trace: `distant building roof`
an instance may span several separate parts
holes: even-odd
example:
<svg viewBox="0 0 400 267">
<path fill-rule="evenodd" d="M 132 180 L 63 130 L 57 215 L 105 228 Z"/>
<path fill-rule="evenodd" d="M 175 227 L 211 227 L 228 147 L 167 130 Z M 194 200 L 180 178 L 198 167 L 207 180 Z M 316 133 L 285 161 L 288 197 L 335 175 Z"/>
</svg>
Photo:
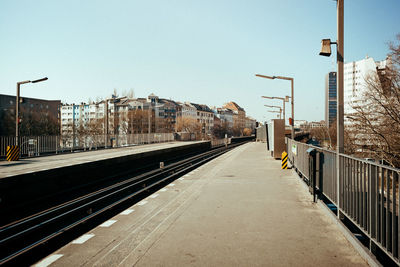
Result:
<svg viewBox="0 0 400 267">
<path fill-rule="evenodd" d="M 223 107 L 228 108 L 234 110 L 240 111 L 244 111 L 245 110 L 236 103 L 232 101 L 228 103 L 225 103 Z"/>
<path fill-rule="evenodd" d="M 189 103 L 192 105 L 199 111 L 208 112 L 213 113 L 213 112 L 207 105 L 201 104 Z"/>
</svg>

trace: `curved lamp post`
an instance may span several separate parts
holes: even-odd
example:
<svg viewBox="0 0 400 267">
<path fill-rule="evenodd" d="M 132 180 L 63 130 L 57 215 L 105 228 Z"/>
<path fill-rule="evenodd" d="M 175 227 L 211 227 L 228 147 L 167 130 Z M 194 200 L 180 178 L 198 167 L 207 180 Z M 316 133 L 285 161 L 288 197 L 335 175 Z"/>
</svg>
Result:
<svg viewBox="0 0 400 267">
<path fill-rule="evenodd" d="M 16 119 L 15 123 L 16 127 L 16 144 L 18 147 L 19 143 L 19 124 L 20 120 L 19 115 L 19 111 L 20 93 L 20 85 L 28 83 L 36 83 L 48 80 L 47 76 L 43 78 L 39 79 L 31 81 L 32 80 L 20 81 L 22 82 L 17 82 L 16 97 Z"/>
<path fill-rule="evenodd" d="M 285 113 L 285 102 L 289 102 L 289 98 L 290 98 L 289 96 L 285 96 L 285 98 L 281 97 L 273 97 L 265 96 L 261 96 L 262 98 L 273 99 L 278 99 L 283 101 L 283 117 L 284 121 L 286 120 Z"/>
<path fill-rule="evenodd" d="M 268 105 L 264 105 L 264 106 L 272 108 L 278 108 L 279 109 L 279 118 L 281 119 L 282 118 L 281 114 L 282 116 L 282 108 L 279 106 Z M 277 113 L 278 113 L 278 111 L 273 111 Z"/>
<path fill-rule="evenodd" d="M 263 78 L 272 79 L 278 79 L 287 80 L 291 81 L 291 98 L 292 114 L 291 123 L 290 121 L 291 127 L 291 137 L 293 141 L 294 139 L 294 78 L 290 77 L 278 76 L 269 76 L 257 74 L 255 76 Z"/>
</svg>

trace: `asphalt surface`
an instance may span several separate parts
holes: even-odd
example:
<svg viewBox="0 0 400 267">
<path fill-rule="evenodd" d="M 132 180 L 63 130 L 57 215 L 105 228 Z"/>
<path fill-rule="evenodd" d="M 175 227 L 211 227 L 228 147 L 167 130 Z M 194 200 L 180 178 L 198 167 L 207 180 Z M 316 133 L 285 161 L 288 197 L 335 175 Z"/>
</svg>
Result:
<svg viewBox="0 0 400 267">
<path fill-rule="evenodd" d="M 55 252 L 39 262 L 37 266 L 227 266 L 368 266 L 339 230 L 337 226 L 318 205 L 312 203 L 312 198 L 294 171 L 280 169 L 281 163 L 268 155 L 264 144 L 255 142 L 240 146 L 179 179 Z"/>
</svg>

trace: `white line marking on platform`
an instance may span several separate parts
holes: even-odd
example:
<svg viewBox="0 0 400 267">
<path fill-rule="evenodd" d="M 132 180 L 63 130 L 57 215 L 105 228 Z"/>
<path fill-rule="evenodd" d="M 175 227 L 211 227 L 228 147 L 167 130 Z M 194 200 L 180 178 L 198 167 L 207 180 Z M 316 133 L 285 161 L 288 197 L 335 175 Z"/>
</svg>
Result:
<svg viewBox="0 0 400 267">
<path fill-rule="evenodd" d="M 116 222 L 118 221 L 116 220 L 109 220 L 100 225 L 100 227 L 108 227 L 115 223 Z"/>
<path fill-rule="evenodd" d="M 128 209 L 126 210 L 125 210 L 119 214 L 123 215 L 128 215 L 134 211 L 133 209 Z"/>
<path fill-rule="evenodd" d="M 146 200 L 139 202 L 137 205 L 141 206 L 147 204 L 148 202 L 149 201 L 144 201 Z"/>
<path fill-rule="evenodd" d="M 176 185 L 172 183 L 168 185 L 168 186 L 172 187 Z"/>
<path fill-rule="evenodd" d="M 191 175 L 195 174 L 195 172 L 193 171 L 188 174 Z"/>
<path fill-rule="evenodd" d="M 167 189 L 165 188 L 163 188 L 158 191 L 163 192 L 167 191 Z"/>
<path fill-rule="evenodd" d="M 154 194 L 150 196 L 150 198 L 154 198 L 153 199 L 159 196 L 159 194 Z"/>
<path fill-rule="evenodd" d="M 90 239 L 94 236 L 96 235 L 93 234 L 87 234 L 83 235 L 77 239 L 76 238 L 73 242 L 72 240 L 72 244 L 82 244 L 86 242 L 86 241 Z"/>
<path fill-rule="evenodd" d="M 181 178 L 177 179 L 181 181 L 185 179 L 182 177 Z"/>
<path fill-rule="evenodd" d="M 36 264 L 32 266 L 36 267 L 46 267 L 48 266 L 63 256 L 63 254 L 53 254 L 55 255 L 51 255 L 47 257 Z"/>
</svg>

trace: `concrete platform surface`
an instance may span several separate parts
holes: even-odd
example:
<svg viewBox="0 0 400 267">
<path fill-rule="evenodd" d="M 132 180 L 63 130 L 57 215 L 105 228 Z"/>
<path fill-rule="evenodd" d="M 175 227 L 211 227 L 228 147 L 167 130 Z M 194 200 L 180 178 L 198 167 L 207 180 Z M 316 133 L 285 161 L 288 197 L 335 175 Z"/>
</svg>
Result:
<svg viewBox="0 0 400 267">
<path fill-rule="evenodd" d="M 280 162 L 268 156 L 263 143 L 248 143 L 231 151 L 177 180 L 96 228 L 55 252 L 40 262 L 38 266 L 226 266 L 366 266 L 367 264 L 355 250 L 319 205 L 312 204 L 312 199 L 293 170 L 280 170 Z"/>
<path fill-rule="evenodd" d="M 27 158 L 16 161 L 9 162 L 7 161 L 0 161 L 0 179 L 6 177 L 27 173 L 68 166 L 78 164 L 94 161 L 112 158 L 156 150 L 186 145 L 195 143 L 199 141 L 192 141 L 190 142 L 172 142 L 152 144 L 119 148 L 87 151 L 62 154 L 37 157 Z"/>
</svg>

